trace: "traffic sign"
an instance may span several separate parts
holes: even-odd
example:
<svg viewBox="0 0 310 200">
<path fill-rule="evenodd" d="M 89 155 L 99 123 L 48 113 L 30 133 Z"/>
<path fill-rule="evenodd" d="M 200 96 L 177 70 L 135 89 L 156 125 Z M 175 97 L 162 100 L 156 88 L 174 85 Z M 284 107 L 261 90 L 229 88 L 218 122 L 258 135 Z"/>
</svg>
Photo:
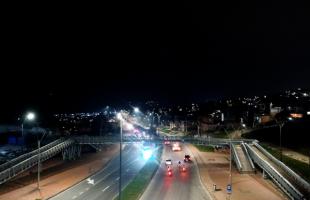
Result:
<svg viewBox="0 0 310 200">
<path fill-rule="evenodd" d="M 228 184 L 227 187 L 227 193 L 231 194 L 230 193 L 232 192 L 232 188 L 230 184 Z"/>
</svg>

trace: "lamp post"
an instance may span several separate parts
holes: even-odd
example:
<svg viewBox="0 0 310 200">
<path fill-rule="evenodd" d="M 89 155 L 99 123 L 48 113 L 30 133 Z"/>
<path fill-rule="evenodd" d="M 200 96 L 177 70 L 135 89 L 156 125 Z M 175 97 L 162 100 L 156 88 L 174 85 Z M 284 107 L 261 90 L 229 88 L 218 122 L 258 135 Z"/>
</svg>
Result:
<svg viewBox="0 0 310 200">
<path fill-rule="evenodd" d="M 122 183 L 122 131 L 123 119 L 121 113 L 118 113 L 117 116 L 118 120 L 119 118 L 120 124 L 120 158 L 119 162 L 120 160 L 119 173 L 119 200 L 123 199 L 122 198 L 121 196 L 122 190 L 122 185 L 121 187 Z"/>
<path fill-rule="evenodd" d="M 22 136 L 24 136 L 24 125 L 25 121 L 33 121 L 35 118 L 35 114 L 32 112 L 28 112 L 25 117 L 22 121 L 21 127 L 22 131 L 21 129 L 22 133 Z"/>
<path fill-rule="evenodd" d="M 231 137 L 228 133 L 226 129 L 225 129 L 223 126 L 224 130 L 229 138 L 230 144 L 229 143 L 230 149 L 230 164 L 229 171 L 230 169 L 229 176 L 229 184 L 232 189 L 232 142 Z M 230 198 L 230 197 L 229 195 L 229 200 Z M 232 193 L 231 191 L 230 195 L 231 193 Z"/>
<path fill-rule="evenodd" d="M 38 142 L 38 177 L 37 175 L 38 188 L 40 191 L 40 180 L 41 164 L 41 149 L 40 151 L 41 146 L 41 142 L 43 139 L 46 133 L 46 131 L 44 131 L 42 136 L 41 138 L 37 137 L 38 139 L 37 144 Z"/>
<path fill-rule="evenodd" d="M 282 123 L 279 123 L 279 128 L 280 142 L 279 140 L 280 148 L 280 160 L 282 163 L 282 129 L 284 125 L 284 122 L 280 122 Z"/>
</svg>

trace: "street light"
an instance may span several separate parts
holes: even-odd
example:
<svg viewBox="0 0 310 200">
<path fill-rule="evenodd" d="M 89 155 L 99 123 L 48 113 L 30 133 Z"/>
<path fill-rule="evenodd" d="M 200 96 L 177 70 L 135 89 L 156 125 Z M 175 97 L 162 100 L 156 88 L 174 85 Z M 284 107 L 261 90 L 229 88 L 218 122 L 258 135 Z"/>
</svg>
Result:
<svg viewBox="0 0 310 200">
<path fill-rule="evenodd" d="M 281 122 L 280 124 L 279 122 L 279 128 L 280 140 L 279 144 L 280 142 L 280 160 L 282 163 L 282 129 L 285 124 L 283 123 L 285 122 Z"/>
<path fill-rule="evenodd" d="M 38 178 L 37 176 L 38 182 L 38 188 L 40 191 L 40 179 L 41 163 L 41 152 L 40 150 L 41 146 L 41 142 L 43 139 L 46 133 L 46 131 L 44 131 L 42 136 L 39 140 L 39 138 L 37 135 L 38 141 L 37 140 L 38 144 Z"/>
<path fill-rule="evenodd" d="M 32 112 L 28 112 L 25 116 L 25 117 L 22 121 L 21 127 L 22 129 L 22 136 L 24 136 L 24 122 L 27 121 L 33 121 L 35 118 L 35 114 Z"/>
<path fill-rule="evenodd" d="M 283 158 L 282 160 L 282 129 L 286 123 L 288 121 L 283 120 L 279 120 L 275 119 L 275 120 L 279 127 L 279 136 L 280 142 L 279 140 L 280 150 L 280 160 L 282 163 Z M 288 118 L 288 120 L 292 120 L 292 118 Z"/>
<path fill-rule="evenodd" d="M 229 134 L 225 128 L 223 126 L 224 131 L 225 131 L 229 138 L 230 144 L 230 169 L 229 180 L 229 184 L 232 189 L 232 147 L 231 143 L 232 143 L 231 139 L 231 135 L 229 135 Z"/>
<path fill-rule="evenodd" d="M 139 113 L 140 111 L 138 107 L 134 107 L 134 111 L 135 113 Z"/>
<path fill-rule="evenodd" d="M 119 200 L 121 200 L 121 193 L 122 189 L 121 185 L 122 181 L 122 164 L 121 166 L 122 160 L 122 132 L 123 118 L 121 113 L 117 113 L 117 117 L 120 122 L 120 164 L 119 168 L 120 166 L 119 173 Z"/>
</svg>

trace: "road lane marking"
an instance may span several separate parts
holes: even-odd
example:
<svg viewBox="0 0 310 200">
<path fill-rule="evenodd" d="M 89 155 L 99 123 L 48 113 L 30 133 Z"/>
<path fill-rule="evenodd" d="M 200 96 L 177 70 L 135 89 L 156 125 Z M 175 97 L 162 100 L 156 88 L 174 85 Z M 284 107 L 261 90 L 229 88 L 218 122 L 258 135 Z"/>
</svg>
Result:
<svg viewBox="0 0 310 200">
<path fill-rule="evenodd" d="M 111 186 L 107 186 L 106 188 L 101 191 L 103 192 L 109 188 Z"/>
<path fill-rule="evenodd" d="M 79 193 L 80 195 L 84 193 L 83 191 Z"/>
<path fill-rule="evenodd" d="M 90 188 L 86 188 L 86 191 L 90 190 L 88 189 Z"/>
<path fill-rule="evenodd" d="M 119 177 L 115 179 L 117 181 L 121 178 Z"/>
<path fill-rule="evenodd" d="M 73 196 L 72 199 L 78 198 L 77 197 L 77 196 Z"/>
</svg>

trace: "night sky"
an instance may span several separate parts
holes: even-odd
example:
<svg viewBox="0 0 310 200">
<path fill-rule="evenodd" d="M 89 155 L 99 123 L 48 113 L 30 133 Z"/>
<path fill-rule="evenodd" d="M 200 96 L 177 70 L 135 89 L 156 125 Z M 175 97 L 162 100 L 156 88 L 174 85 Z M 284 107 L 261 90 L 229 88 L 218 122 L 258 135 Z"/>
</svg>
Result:
<svg viewBox="0 0 310 200">
<path fill-rule="evenodd" d="M 20 8 L 12 7 L 5 18 L 2 41 L 3 56 L 1 71 L 1 121 L 8 116 L 15 116 L 30 108 L 44 112 L 56 112 L 96 110 L 107 104 L 123 104 L 129 101 L 136 102 L 154 99 L 169 103 L 206 100 L 239 95 L 265 94 L 296 87 L 310 88 L 310 39 L 310 14 L 305 1 L 206 1 L 205 5 L 200 1 L 166 2 L 153 9 L 142 9 L 137 5 L 115 5 L 102 9 L 93 5 L 85 7 L 81 5 L 70 9 L 57 5 L 50 5 L 41 9 L 32 9 L 25 11 L 22 6 Z"/>
</svg>

